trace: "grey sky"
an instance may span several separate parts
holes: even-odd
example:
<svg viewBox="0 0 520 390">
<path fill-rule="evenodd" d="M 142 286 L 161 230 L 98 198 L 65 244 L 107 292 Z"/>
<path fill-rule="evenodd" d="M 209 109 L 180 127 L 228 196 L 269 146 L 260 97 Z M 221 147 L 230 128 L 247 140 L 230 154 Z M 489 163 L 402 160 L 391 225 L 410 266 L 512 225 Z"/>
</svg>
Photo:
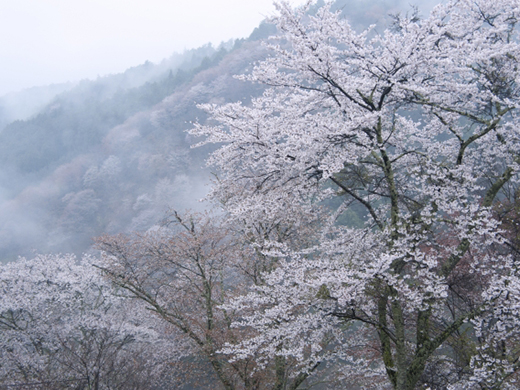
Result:
<svg viewBox="0 0 520 390">
<path fill-rule="evenodd" d="M 173 54 L 211 42 L 215 44 L 234 38 L 247 37 L 263 18 L 274 13 L 273 0 L 0 0 L 0 95 L 33 86 L 92 78 L 102 75 L 121 72 L 130 67 L 149 61 L 156 62 Z M 302 4 L 305 0 L 290 0 L 294 4 Z"/>
</svg>

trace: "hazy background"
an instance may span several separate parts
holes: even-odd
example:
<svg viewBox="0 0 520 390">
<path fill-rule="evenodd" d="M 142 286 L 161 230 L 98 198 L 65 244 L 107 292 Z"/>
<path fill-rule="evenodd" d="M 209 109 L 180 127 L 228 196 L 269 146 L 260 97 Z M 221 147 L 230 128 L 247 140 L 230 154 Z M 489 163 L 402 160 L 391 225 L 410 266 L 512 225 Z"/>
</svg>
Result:
<svg viewBox="0 0 520 390">
<path fill-rule="evenodd" d="M 122 72 L 128 68 L 148 61 L 157 62 L 176 52 L 198 47 L 207 43 L 218 44 L 229 39 L 247 37 L 260 21 L 274 12 L 273 0 L 65 0 L 1 0 L 0 8 L 0 95 L 34 86 L 78 80 Z M 290 0 L 290 4 L 303 4 L 304 0 Z"/>
<path fill-rule="evenodd" d="M 146 230 L 163 220 L 169 209 L 201 209 L 208 206 L 199 202 L 209 190 L 212 173 L 204 164 L 211 147 L 191 148 L 195 141 L 186 132 L 195 120 L 204 123 L 206 114 L 197 108 L 197 103 L 223 104 L 240 100 L 245 103 L 262 93 L 264 86 L 235 80 L 234 75 L 248 73 L 256 62 L 263 60 L 269 54 L 262 41 L 276 33 L 276 27 L 261 21 L 276 11 L 270 0 L 219 0 L 215 1 L 117 0 L 0 0 L 0 198 L 0 262 L 38 253 L 73 252 L 77 254 L 92 250 L 92 238 L 107 233 L 112 234 Z M 392 19 L 389 14 L 411 12 L 408 0 L 336 0 L 334 4 L 359 32 L 372 24 L 378 25 L 374 33 L 382 33 Z M 420 1 L 421 13 L 426 17 L 435 0 Z M 304 0 L 290 0 L 293 5 L 301 5 Z"/>
</svg>

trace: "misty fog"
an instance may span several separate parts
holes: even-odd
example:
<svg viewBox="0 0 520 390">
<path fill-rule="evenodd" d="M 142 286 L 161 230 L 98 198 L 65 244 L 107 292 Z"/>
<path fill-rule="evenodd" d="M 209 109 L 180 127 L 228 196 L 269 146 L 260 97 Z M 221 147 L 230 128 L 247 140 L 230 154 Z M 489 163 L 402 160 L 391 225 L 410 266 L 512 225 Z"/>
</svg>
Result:
<svg viewBox="0 0 520 390">
<path fill-rule="evenodd" d="M 3 262 L 41 252 L 73 252 L 79 254 L 89 250 L 93 237 L 103 234 L 145 230 L 160 222 L 170 209 L 201 209 L 208 206 L 200 201 L 210 189 L 211 173 L 204 167 L 208 148 L 192 149 L 193 141 L 184 133 L 195 120 L 204 121 L 204 115 L 195 104 L 211 102 L 219 104 L 238 100 L 245 101 L 261 93 L 264 88 L 235 80 L 233 75 L 247 72 L 255 62 L 265 57 L 267 51 L 259 42 L 276 32 L 273 26 L 263 22 L 247 39 L 231 40 L 216 47 L 209 44 L 171 56 L 156 64 L 148 61 L 141 65 L 130 67 L 123 73 L 104 76 L 97 79 L 35 87 L 0 97 L 0 252 Z M 392 22 L 388 15 L 404 9 L 412 10 L 405 1 L 337 1 L 336 5 L 359 31 L 373 23 Z M 433 2 L 422 2 L 420 10 L 425 15 Z"/>
</svg>

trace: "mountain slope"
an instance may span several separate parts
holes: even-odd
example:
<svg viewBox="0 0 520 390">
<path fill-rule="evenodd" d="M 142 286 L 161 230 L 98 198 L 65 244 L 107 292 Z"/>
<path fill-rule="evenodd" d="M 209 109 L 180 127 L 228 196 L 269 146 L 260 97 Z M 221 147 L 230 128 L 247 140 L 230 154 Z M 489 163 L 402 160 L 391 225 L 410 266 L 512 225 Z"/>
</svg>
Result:
<svg viewBox="0 0 520 390">
<path fill-rule="evenodd" d="M 253 64 L 267 56 L 267 50 L 259 42 L 276 32 L 272 25 L 263 22 L 248 39 L 229 42 L 215 49 L 209 45 L 174 56 L 156 65 L 148 63 L 132 68 L 121 74 L 102 77 L 94 81 L 84 80 L 75 86 L 60 93 L 36 115 L 7 124 L 0 134 L 0 258 L 10 260 L 19 255 L 28 255 L 33 250 L 40 252 L 82 252 L 90 249 L 91 237 L 107 232 L 111 233 L 147 229 L 162 218 L 170 206 L 178 209 L 203 207 L 198 201 L 207 192 L 211 174 L 203 167 L 208 148 L 189 149 L 193 142 L 185 132 L 194 120 L 205 121 L 204 113 L 196 108 L 198 103 L 224 103 L 239 100 L 245 102 L 263 92 L 263 87 L 236 80 L 232 75 L 247 73 Z M 337 0 L 336 7 L 360 29 L 397 9 L 400 1 L 388 2 L 378 0 L 371 2 Z"/>
</svg>

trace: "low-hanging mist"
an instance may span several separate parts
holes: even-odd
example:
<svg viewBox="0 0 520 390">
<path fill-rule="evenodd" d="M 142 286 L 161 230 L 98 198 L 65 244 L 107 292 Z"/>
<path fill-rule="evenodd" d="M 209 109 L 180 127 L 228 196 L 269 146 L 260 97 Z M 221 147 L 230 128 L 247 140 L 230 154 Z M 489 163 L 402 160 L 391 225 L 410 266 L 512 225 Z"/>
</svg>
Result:
<svg viewBox="0 0 520 390">
<path fill-rule="evenodd" d="M 209 148 L 190 149 L 194 141 L 185 132 L 194 121 L 204 121 L 205 113 L 197 108 L 197 104 L 248 101 L 262 92 L 263 87 L 236 80 L 233 75 L 250 72 L 254 63 L 264 58 L 267 52 L 261 41 L 276 32 L 274 25 L 263 23 L 245 40 L 229 41 L 216 48 L 209 45 L 174 55 L 158 64 L 147 63 L 129 69 L 124 73 L 78 82 L 35 88 L 0 98 L 0 255 L 4 262 L 36 252 L 72 252 L 79 254 L 90 249 L 93 237 L 101 234 L 145 230 L 159 222 L 170 209 L 199 209 L 205 207 L 200 201 L 208 191 L 212 175 L 204 166 Z M 350 2 L 338 1 L 335 6 L 360 30 L 372 23 L 391 20 L 387 15 L 411 8 L 400 1 Z M 420 6 L 426 9 L 430 7 L 427 3 Z"/>
</svg>

